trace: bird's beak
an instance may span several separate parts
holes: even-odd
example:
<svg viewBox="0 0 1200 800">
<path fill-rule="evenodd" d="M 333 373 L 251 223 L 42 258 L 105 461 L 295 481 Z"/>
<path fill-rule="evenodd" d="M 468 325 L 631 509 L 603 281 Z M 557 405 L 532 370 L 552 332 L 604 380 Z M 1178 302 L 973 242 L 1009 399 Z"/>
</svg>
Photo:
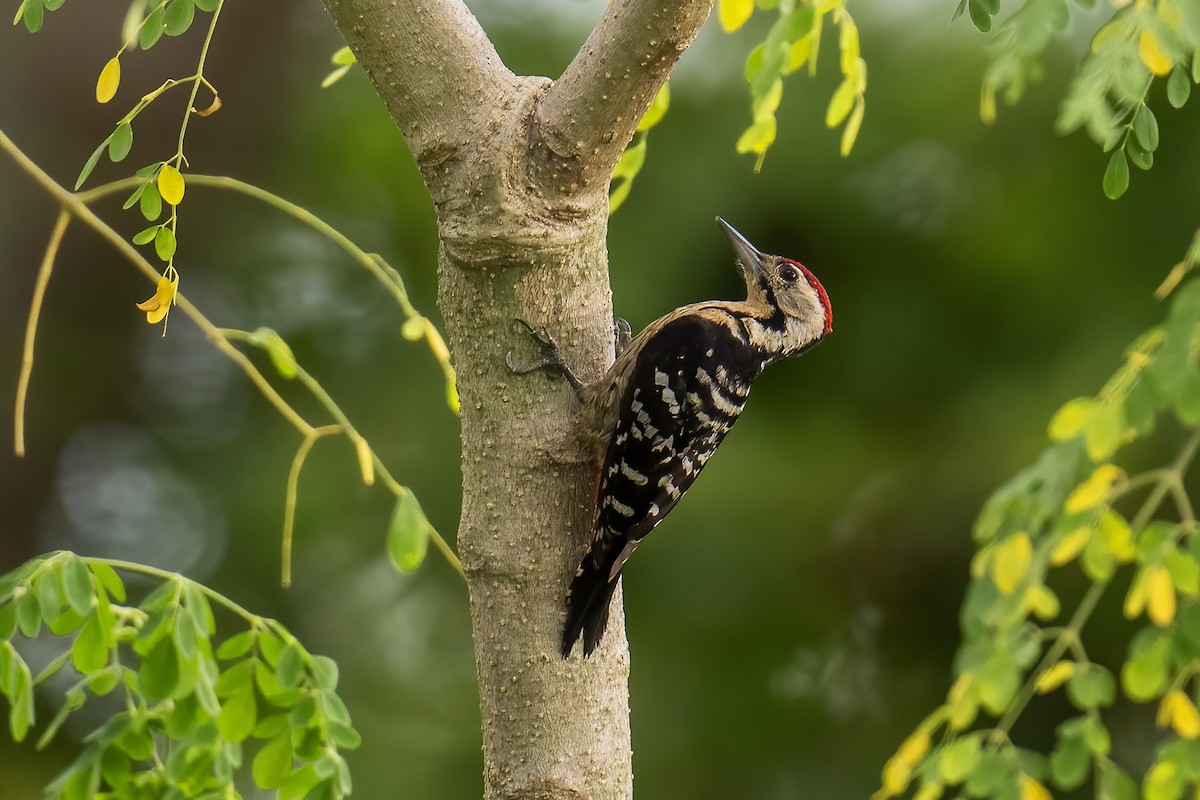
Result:
<svg viewBox="0 0 1200 800">
<path fill-rule="evenodd" d="M 748 278 L 752 275 L 760 274 L 764 269 L 767 256 L 762 253 L 748 240 L 739 232 L 719 216 L 715 218 L 729 239 L 738 261 Z"/>
</svg>

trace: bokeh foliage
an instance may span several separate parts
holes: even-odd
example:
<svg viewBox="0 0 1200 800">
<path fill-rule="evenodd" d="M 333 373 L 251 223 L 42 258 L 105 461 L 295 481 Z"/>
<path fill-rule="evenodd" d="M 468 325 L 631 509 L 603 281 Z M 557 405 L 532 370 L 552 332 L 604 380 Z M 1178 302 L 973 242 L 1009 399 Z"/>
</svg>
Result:
<svg viewBox="0 0 1200 800">
<path fill-rule="evenodd" d="M 821 122 L 832 92 L 827 69 L 788 93 L 771 167 L 757 177 L 726 156 L 745 125 L 742 77 L 723 82 L 713 48 L 685 60 L 657 146 L 612 233 L 613 277 L 618 311 L 639 326 L 677 304 L 733 291 L 737 280 L 708 218 L 722 212 L 773 249 L 798 255 L 821 275 L 839 309 L 838 335 L 803 361 L 766 376 L 743 423 L 629 581 L 638 784 L 648 796 L 731 797 L 864 796 L 888 750 L 939 690 L 966 561 L 964 520 L 988 489 L 1039 445 L 1032 440 L 1053 407 L 1106 373 L 1121 342 L 1156 318 L 1146 285 L 1178 251 L 1190 191 L 1183 170 L 1158 170 L 1141 184 L 1149 201 L 1107 210 L 1076 189 L 1092 169 L 1084 147 L 1045 136 L 1046 96 L 1060 90 L 1052 68 L 1025 110 L 1007 113 L 990 132 L 957 110 L 973 111 L 977 43 L 945 35 L 944 9 L 930 27 L 854 3 L 872 65 L 873 113 L 851 160 L 840 162 Z M 350 447 L 313 451 L 300 518 L 301 578 L 293 594 L 273 593 L 278 524 L 282 474 L 293 445 L 267 410 L 238 394 L 222 429 L 240 442 L 201 450 L 174 435 L 179 413 L 158 390 L 174 375 L 146 352 L 177 358 L 192 327 L 175 323 L 165 343 L 118 323 L 133 296 L 79 244 L 72 257 L 97 269 L 65 272 L 44 335 L 38 438 L 30 461 L 5 475 L 11 513 L 45 550 L 61 532 L 57 492 L 79 450 L 64 431 L 112 419 L 149 432 L 177 472 L 225 500 L 235 537 L 208 545 L 223 561 L 187 568 L 280 618 L 343 665 L 345 698 L 367 738 L 353 754 L 357 796 L 389 796 L 398 777 L 418 796 L 467 797 L 474 791 L 478 746 L 464 605 L 449 569 L 427 569 L 407 583 L 391 577 L 379 545 L 394 504 L 364 497 Z M 419 306 L 432 309 L 432 228 L 425 196 L 389 122 L 361 80 L 337 96 L 311 96 L 335 45 L 318 11 L 230 6 L 256 23 L 303 17 L 306 26 L 225 49 L 223 93 L 240 143 L 219 151 L 233 171 L 285 187 L 410 273 Z M 205 216 L 207 198 L 189 193 L 197 230 L 221 234 L 189 237 L 194 291 L 212 274 L 223 292 L 266 316 L 237 322 L 250 331 L 263 322 L 279 329 L 304 363 L 352 406 L 374 438 L 416 483 L 427 511 L 448 531 L 455 521 L 454 460 L 442 453 L 454 430 L 435 384 L 438 370 L 412 364 L 365 279 L 343 278 L 330 254 L 263 215 Z M 555 34 L 519 15 L 486 18 L 512 64 L 553 75 L 586 28 Z M 297 322 L 269 300 L 304 298 L 280 287 L 311 287 L 313 269 L 335 276 L 325 304 L 348 312 Z M 159 367 L 159 383 L 112 392 L 122 358 L 78 358 L 82 340 Z M 46 128 L 47 141 L 74 158 L 57 171 L 72 178 L 94 144 L 73 131 L 103 130 L 94 119 Z M 29 100 L 25 140 L 38 136 L 71 94 L 58 104 Z M 8 756 L 6 774 L 15 778 L 39 763 L 26 748 Z M 5 275 L 14 320 L 27 293 L 23 281 Z M 4 230 L 20 251 L 41 245 L 11 225 Z M 1053 713 L 1034 703 L 1022 719 L 1045 726 Z M 111 54 L 84 47 L 90 76 Z M 1174 165 L 1196 164 L 1175 136 Z M 1098 617 L 1089 632 L 1101 637 L 1114 620 Z M 257 74 L 273 76 L 269 93 L 252 84 Z M 148 118 L 136 146 L 153 141 Z"/>
</svg>

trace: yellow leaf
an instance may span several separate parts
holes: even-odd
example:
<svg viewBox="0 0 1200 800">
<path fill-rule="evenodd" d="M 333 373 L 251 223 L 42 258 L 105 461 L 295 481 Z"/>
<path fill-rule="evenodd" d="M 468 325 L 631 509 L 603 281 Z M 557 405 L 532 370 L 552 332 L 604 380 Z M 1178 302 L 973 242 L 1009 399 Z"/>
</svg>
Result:
<svg viewBox="0 0 1200 800">
<path fill-rule="evenodd" d="M 1049 563 L 1056 567 L 1061 566 L 1075 559 L 1084 549 L 1092 535 L 1092 529 L 1087 526 L 1083 526 L 1068 534 L 1058 541 L 1052 550 L 1049 557 Z"/>
<path fill-rule="evenodd" d="M 1146 569 L 1147 616 L 1159 627 L 1165 627 L 1173 621 L 1176 611 L 1176 599 L 1175 588 L 1168 570 L 1163 565 L 1155 565 Z"/>
<path fill-rule="evenodd" d="M 1114 557 L 1118 563 L 1128 563 L 1133 560 L 1136 555 L 1136 549 L 1130 527 L 1124 518 L 1119 514 L 1110 509 L 1105 512 L 1100 521 L 1100 530 L 1106 541 Z"/>
<path fill-rule="evenodd" d="M 798 40 L 790 46 L 788 72 L 793 72 L 803 66 L 808 60 L 812 52 L 813 40 L 811 34 Z"/>
<path fill-rule="evenodd" d="M 985 81 L 982 86 L 981 90 L 980 105 L 980 118 L 983 123 L 989 125 L 993 124 L 996 118 L 995 86 L 992 83 Z"/>
<path fill-rule="evenodd" d="M 1138 46 L 1139 56 L 1149 70 L 1158 76 L 1164 76 L 1171 72 L 1172 62 L 1162 51 L 1156 38 L 1150 30 L 1144 30 L 1139 33 Z"/>
<path fill-rule="evenodd" d="M 1090 397 L 1078 397 L 1069 401 L 1060 408 L 1051 419 L 1048 430 L 1049 439 L 1056 442 L 1068 440 L 1073 438 L 1082 432 L 1090 420 L 1094 409 L 1094 400 Z"/>
<path fill-rule="evenodd" d="M 1186 739 L 1195 739 L 1200 737 L 1200 714 L 1192 701 L 1183 691 L 1174 690 L 1164 697 L 1159 709 L 1158 720 L 1159 727 L 1168 723 L 1176 733 Z"/>
<path fill-rule="evenodd" d="M 1133 619 L 1139 616 L 1145 608 L 1147 599 L 1147 571 L 1143 570 L 1138 572 L 1130 586 L 1125 599 L 1123 610 L 1124 615 L 1129 619 Z"/>
<path fill-rule="evenodd" d="M 910 765 L 900 760 L 897 755 L 886 762 L 882 772 L 882 787 L 872 798 L 889 798 L 900 794 L 907 786 L 911 777 L 912 769 Z"/>
<path fill-rule="evenodd" d="M 669 84 L 664 83 L 653 100 L 637 126 L 637 131 L 644 131 L 656 125 L 662 118 L 668 110 L 670 101 Z"/>
<path fill-rule="evenodd" d="M 1027 533 L 1019 532 L 1009 537 L 997 546 L 991 565 L 992 579 L 999 590 L 1006 595 L 1011 593 L 1024 575 L 1032 560 L 1032 543 Z"/>
<path fill-rule="evenodd" d="M 754 0 L 719 0 L 718 9 L 718 14 L 721 26 L 726 32 L 733 32 L 740 28 L 751 17 L 754 7 Z"/>
<path fill-rule="evenodd" d="M 940 784 L 930 783 L 922 786 L 913 796 L 912 800 L 937 800 L 943 795 L 943 788 Z"/>
<path fill-rule="evenodd" d="M 782 96 L 783 84 L 782 79 L 776 79 L 771 86 L 763 96 L 755 105 L 754 111 L 756 120 L 762 118 L 773 117 L 780 104 Z"/>
<path fill-rule="evenodd" d="M 1062 685 L 1074 675 L 1076 666 L 1075 662 L 1065 661 L 1060 661 L 1043 673 L 1038 679 L 1035 686 L 1036 690 L 1039 694 L 1046 694 L 1056 689 Z"/>
<path fill-rule="evenodd" d="M 847 76 L 852 72 L 860 56 L 859 32 L 855 24 L 848 14 L 843 14 L 839 34 L 840 64 L 842 73 Z"/>
<path fill-rule="evenodd" d="M 159 192 L 163 200 L 171 205 L 177 205 L 182 201 L 185 191 L 185 183 L 182 175 L 177 168 L 169 164 L 164 164 L 160 170 L 157 181 Z"/>
<path fill-rule="evenodd" d="M 1048 621 L 1057 617 L 1061 609 L 1060 601 L 1052 590 L 1042 584 L 1030 588 L 1026 596 L 1026 607 L 1041 620 Z"/>
<path fill-rule="evenodd" d="M 192 112 L 201 117 L 207 117 L 219 110 L 222 106 L 222 102 L 219 95 L 214 94 L 213 99 L 209 106 L 202 110 L 192 109 Z"/>
<path fill-rule="evenodd" d="M 865 110 L 865 103 L 860 95 L 851 113 L 844 129 L 841 141 L 840 152 L 843 157 L 848 156 L 853 147 L 860 129 Z"/>
<path fill-rule="evenodd" d="M 1116 481 L 1122 477 L 1123 473 L 1117 466 L 1106 464 L 1099 467 L 1082 483 L 1073 490 L 1065 502 L 1065 512 L 1072 514 L 1081 512 L 1095 507 L 1106 499 Z"/>
<path fill-rule="evenodd" d="M 904 741 L 898 749 L 894 758 L 903 762 L 911 767 L 916 765 L 929 751 L 931 744 L 930 736 L 924 728 L 919 728 Z"/>
<path fill-rule="evenodd" d="M 1027 774 L 1022 773 L 1020 776 L 1020 800 L 1053 800 L 1052 796 L 1045 786 Z"/>
<path fill-rule="evenodd" d="M 121 73 L 119 58 L 113 57 L 104 66 L 99 76 L 96 87 L 96 101 L 102 104 L 108 103 L 115 95 L 119 86 Z"/>
<path fill-rule="evenodd" d="M 375 483 L 374 458 L 371 449 L 367 441 L 360 436 L 355 439 L 355 447 L 361 475 L 364 485 L 371 486 Z"/>
<path fill-rule="evenodd" d="M 968 673 L 959 677 L 952 686 L 948 693 L 947 702 L 949 709 L 949 726 L 954 730 L 963 730 L 970 726 L 978 714 L 978 694 L 973 676 Z"/>
<path fill-rule="evenodd" d="M 842 82 L 835 91 L 832 97 L 826 113 L 825 123 L 828 128 L 835 128 L 844 121 L 851 110 L 856 96 L 855 87 L 848 76 Z"/>
</svg>

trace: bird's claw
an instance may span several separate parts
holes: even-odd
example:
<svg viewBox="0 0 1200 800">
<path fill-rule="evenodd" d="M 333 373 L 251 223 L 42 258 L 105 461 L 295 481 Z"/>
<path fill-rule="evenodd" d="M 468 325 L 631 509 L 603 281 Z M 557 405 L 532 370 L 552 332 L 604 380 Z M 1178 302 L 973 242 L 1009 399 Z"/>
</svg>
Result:
<svg viewBox="0 0 1200 800">
<path fill-rule="evenodd" d="M 544 326 L 535 327 L 519 317 L 514 320 L 526 328 L 531 336 L 538 341 L 543 350 L 543 357 L 526 366 L 518 366 L 513 362 L 511 349 L 505 356 L 505 364 L 513 372 L 517 374 L 527 374 L 543 368 L 549 368 L 559 371 L 568 381 L 577 395 L 582 391 L 583 384 L 561 358 L 560 350 L 555 339 Z"/>
</svg>

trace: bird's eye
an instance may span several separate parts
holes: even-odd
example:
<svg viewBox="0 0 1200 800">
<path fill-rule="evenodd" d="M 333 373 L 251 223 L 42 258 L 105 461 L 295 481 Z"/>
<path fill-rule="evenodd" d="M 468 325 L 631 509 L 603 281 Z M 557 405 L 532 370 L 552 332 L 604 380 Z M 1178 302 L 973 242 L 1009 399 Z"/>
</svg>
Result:
<svg viewBox="0 0 1200 800">
<path fill-rule="evenodd" d="M 788 264 L 782 264 L 778 270 L 778 275 L 781 280 L 788 283 L 794 283 L 799 277 L 799 272 L 792 266 Z"/>
</svg>

